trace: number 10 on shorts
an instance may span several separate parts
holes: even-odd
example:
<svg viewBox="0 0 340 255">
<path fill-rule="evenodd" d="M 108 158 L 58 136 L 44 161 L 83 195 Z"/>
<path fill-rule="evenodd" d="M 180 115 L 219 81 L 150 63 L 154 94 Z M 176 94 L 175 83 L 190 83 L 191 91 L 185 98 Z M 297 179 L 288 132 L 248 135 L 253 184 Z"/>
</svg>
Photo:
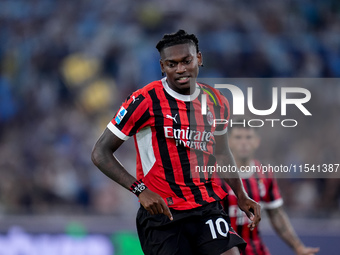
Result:
<svg viewBox="0 0 340 255">
<path fill-rule="evenodd" d="M 225 219 L 221 218 L 219 218 L 215 221 L 215 225 L 212 219 L 208 220 L 205 224 L 208 224 L 211 232 L 212 238 L 215 239 L 217 238 L 216 230 L 217 230 L 218 234 L 224 237 L 227 237 L 228 231 L 229 233 L 229 228 L 228 224 Z M 222 225 L 224 225 L 225 231 L 225 233 L 222 229 Z M 216 225 L 216 228 L 215 227 Z"/>
</svg>

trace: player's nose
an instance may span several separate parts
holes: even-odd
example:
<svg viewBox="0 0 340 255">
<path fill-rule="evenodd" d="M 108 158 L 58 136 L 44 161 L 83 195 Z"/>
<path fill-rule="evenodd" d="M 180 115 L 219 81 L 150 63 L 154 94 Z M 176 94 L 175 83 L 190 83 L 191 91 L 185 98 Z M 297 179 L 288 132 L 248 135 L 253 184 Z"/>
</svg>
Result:
<svg viewBox="0 0 340 255">
<path fill-rule="evenodd" d="M 186 70 L 185 64 L 184 66 L 182 63 L 178 63 L 176 71 L 178 73 L 184 73 Z"/>
</svg>

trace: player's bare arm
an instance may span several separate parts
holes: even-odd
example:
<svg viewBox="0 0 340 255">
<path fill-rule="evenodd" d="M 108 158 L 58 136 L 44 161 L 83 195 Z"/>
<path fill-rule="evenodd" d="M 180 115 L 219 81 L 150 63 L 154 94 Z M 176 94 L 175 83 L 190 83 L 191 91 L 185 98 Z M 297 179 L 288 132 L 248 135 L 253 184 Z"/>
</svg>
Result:
<svg viewBox="0 0 340 255">
<path fill-rule="evenodd" d="M 93 162 L 105 175 L 125 188 L 129 189 L 133 183 L 137 182 L 136 178 L 129 174 L 127 170 L 124 167 L 113 154 L 121 145 L 124 141 L 114 135 L 107 127 L 94 146 L 91 156 Z M 156 214 L 163 213 L 167 216 L 172 220 L 172 216 L 170 211 L 161 196 L 154 192 L 146 188 L 138 197 L 141 203 L 145 209 L 149 211 L 150 214 Z"/>
<path fill-rule="evenodd" d="M 306 247 L 299 238 L 295 232 L 291 224 L 287 215 L 281 206 L 277 208 L 273 209 L 268 209 L 267 212 L 270 219 L 271 223 L 275 230 L 282 239 L 283 240 L 294 250 L 295 254 L 300 255 L 311 255 L 315 254 L 319 252 L 319 248 Z"/>
<path fill-rule="evenodd" d="M 228 184 L 234 192 L 238 200 L 238 204 L 241 210 L 245 212 L 248 217 L 252 222 L 248 226 L 252 230 L 257 226 L 261 219 L 261 212 L 260 205 L 256 202 L 248 197 L 247 193 L 245 191 L 241 180 L 237 172 L 230 172 L 226 174 L 229 176 L 223 176 L 223 178 Z M 236 166 L 234 158 L 230 150 L 228 143 L 228 138 L 227 134 L 223 134 L 225 135 L 219 136 L 216 140 L 216 156 L 218 164 L 222 165 L 226 165 Z"/>
<path fill-rule="evenodd" d="M 116 158 L 113 154 L 121 145 L 124 141 L 115 136 L 107 127 L 94 146 L 91 156 L 93 162 L 105 175 L 125 188 L 129 189 L 136 180 L 136 178 L 131 175 L 127 172 L 123 166 Z"/>
</svg>

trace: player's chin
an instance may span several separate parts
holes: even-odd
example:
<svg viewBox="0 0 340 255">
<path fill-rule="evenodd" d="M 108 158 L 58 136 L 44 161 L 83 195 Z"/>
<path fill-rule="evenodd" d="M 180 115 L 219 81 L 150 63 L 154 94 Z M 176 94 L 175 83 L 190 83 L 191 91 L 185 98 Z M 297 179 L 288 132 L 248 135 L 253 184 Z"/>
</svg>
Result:
<svg viewBox="0 0 340 255">
<path fill-rule="evenodd" d="M 243 160 L 249 160 L 250 157 L 251 159 L 251 154 L 248 152 L 240 152 L 238 156 L 240 158 Z"/>
<path fill-rule="evenodd" d="M 190 89 L 190 82 L 184 83 L 179 83 L 177 82 L 175 83 L 178 90 L 183 91 L 181 90 L 186 91 Z"/>
<path fill-rule="evenodd" d="M 191 79 L 187 80 L 189 81 L 183 82 L 176 80 L 176 87 L 179 89 L 183 89 L 188 90 L 186 89 L 194 88 L 195 86 L 195 82 Z"/>
</svg>

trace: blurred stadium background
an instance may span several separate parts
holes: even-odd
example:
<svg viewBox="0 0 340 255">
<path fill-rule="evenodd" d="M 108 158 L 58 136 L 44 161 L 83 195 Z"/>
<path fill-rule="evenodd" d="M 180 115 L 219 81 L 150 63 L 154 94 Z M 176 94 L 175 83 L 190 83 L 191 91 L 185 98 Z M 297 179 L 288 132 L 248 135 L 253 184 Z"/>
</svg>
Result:
<svg viewBox="0 0 340 255">
<path fill-rule="evenodd" d="M 296 77 L 332 79 L 332 84 L 326 86 L 323 81 L 311 87 L 312 99 L 308 104 L 314 116 L 304 121 L 303 129 L 292 130 L 270 129 L 263 132 L 263 142 L 258 156 L 260 160 L 274 164 L 289 163 L 339 163 L 340 147 L 339 139 L 340 86 L 336 78 L 340 77 L 340 2 L 335 0 L 282 0 L 262 2 L 225 0 L 196 1 L 182 0 L 160 1 L 102 0 L 93 1 L 43 0 L 0 0 L 0 240 L 0 254 L 72 254 L 141 254 L 134 224 L 138 201 L 134 196 L 109 180 L 95 168 L 90 159 L 92 146 L 121 103 L 129 93 L 156 79 L 160 79 L 159 58 L 155 45 L 163 34 L 182 28 L 198 35 L 205 62 L 200 77 Z M 278 180 L 286 208 L 298 233 L 307 244 L 321 247 L 321 254 L 338 254 L 340 231 L 340 178 L 300 179 L 293 177 Z M 265 216 L 260 228 L 273 254 L 294 254 L 273 233 Z M 132 138 L 118 152 L 118 156 L 129 170 L 134 174 L 135 155 Z M 268 105 L 271 101 L 271 88 L 262 86 L 257 89 L 256 97 Z"/>
</svg>

